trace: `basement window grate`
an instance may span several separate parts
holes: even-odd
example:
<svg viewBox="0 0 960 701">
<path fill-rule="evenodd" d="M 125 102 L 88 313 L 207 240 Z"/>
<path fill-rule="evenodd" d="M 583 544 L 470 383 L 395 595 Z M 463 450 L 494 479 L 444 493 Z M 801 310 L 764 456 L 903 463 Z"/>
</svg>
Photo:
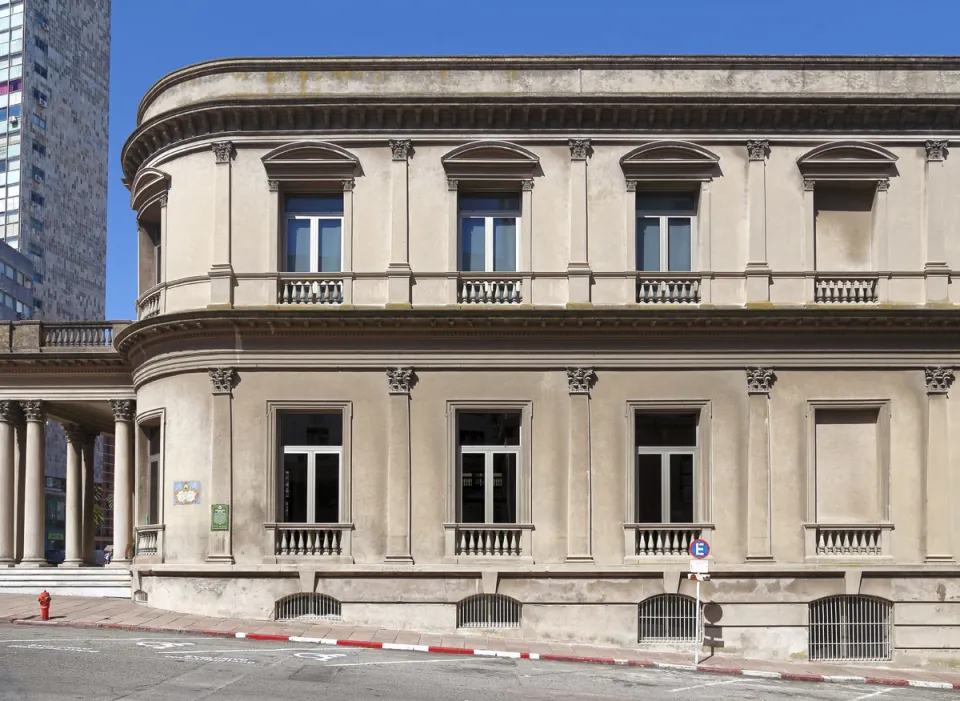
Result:
<svg viewBox="0 0 960 701">
<path fill-rule="evenodd" d="M 146 591 L 140 590 L 136 590 L 133 594 L 133 599 L 135 603 L 148 603 L 148 595 Z"/>
<path fill-rule="evenodd" d="M 665 594 L 649 598 L 641 602 L 638 607 L 638 642 L 643 643 L 692 643 L 696 641 L 697 631 L 697 606 L 694 598 L 678 594 Z"/>
<path fill-rule="evenodd" d="M 480 594 L 465 598 L 457 603 L 457 628 L 519 628 L 521 617 L 521 602 L 506 596 L 491 594 Z"/>
<path fill-rule="evenodd" d="M 888 661 L 892 659 L 892 603 L 881 599 L 862 596 L 835 596 L 811 602 L 809 606 L 809 646 L 808 653 L 810 661 Z"/>
<path fill-rule="evenodd" d="M 309 593 L 302 593 L 286 596 L 276 601 L 274 617 L 277 621 L 303 620 L 308 619 L 341 621 L 341 602 L 329 596 Z"/>
</svg>

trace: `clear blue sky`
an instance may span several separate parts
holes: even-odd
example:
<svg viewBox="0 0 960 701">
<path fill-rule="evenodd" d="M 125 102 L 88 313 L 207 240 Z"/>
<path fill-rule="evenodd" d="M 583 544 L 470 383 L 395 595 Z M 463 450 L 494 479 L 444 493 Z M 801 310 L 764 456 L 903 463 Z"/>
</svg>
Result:
<svg viewBox="0 0 960 701">
<path fill-rule="evenodd" d="M 408 0 L 164 0 L 158 3 L 141 0 L 113 0 L 108 240 L 107 319 L 133 318 L 136 289 L 136 226 L 119 168 L 119 150 L 134 127 L 136 107 L 144 92 L 161 76 L 187 64 L 214 58 L 242 56 L 502 54 L 687 54 L 691 53 L 794 54 L 960 54 L 960 3 L 956 0 L 650 0 L 586 0 L 490 0 L 470 1 Z"/>
</svg>

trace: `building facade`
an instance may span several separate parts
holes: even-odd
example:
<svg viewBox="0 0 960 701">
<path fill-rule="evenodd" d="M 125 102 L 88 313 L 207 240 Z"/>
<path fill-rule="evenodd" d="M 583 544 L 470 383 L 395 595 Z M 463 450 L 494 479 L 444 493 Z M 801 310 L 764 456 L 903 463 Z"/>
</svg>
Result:
<svg viewBox="0 0 960 701">
<path fill-rule="evenodd" d="M 761 656 L 873 660 L 950 657 L 959 646 L 956 483 L 954 368 L 958 361 L 959 164 L 948 152 L 959 128 L 960 60 L 899 58 L 537 57 L 429 59 L 237 59 L 198 64 L 164 77 L 146 94 L 121 158 L 140 226 L 138 319 L 128 325 L 19 323 L 9 326 L 9 357 L 0 361 L 11 419 L 0 427 L 0 479 L 30 481 L 44 416 L 115 433 L 114 541 L 117 564 L 133 566 L 138 599 L 156 607 L 216 615 L 284 618 L 305 613 L 370 625 L 643 645 L 687 643 L 695 633 L 687 548 L 698 537 L 711 543 L 704 644 Z M 70 531 L 84 530 L 80 494 L 72 502 L 67 476 L 67 561 L 79 558 Z M 35 552 L 31 509 L 23 525 L 0 519 L 0 533 L 25 531 L 22 559 Z M 81 432 L 67 472 L 82 473 Z"/>
</svg>

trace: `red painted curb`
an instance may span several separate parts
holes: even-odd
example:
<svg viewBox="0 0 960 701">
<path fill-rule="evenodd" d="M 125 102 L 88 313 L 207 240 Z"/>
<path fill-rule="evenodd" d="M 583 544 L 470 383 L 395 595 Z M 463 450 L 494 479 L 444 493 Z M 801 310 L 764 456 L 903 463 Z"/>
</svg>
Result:
<svg viewBox="0 0 960 701">
<path fill-rule="evenodd" d="M 722 674 L 736 676 L 742 676 L 742 669 L 736 668 L 726 668 L 705 666 L 699 665 L 696 670 L 697 672 Z"/>
<path fill-rule="evenodd" d="M 441 646 L 428 646 L 428 652 L 432 653 L 447 654 L 473 655 L 475 651 L 462 648 L 447 647 Z"/>
<path fill-rule="evenodd" d="M 274 634 L 263 634 L 251 633 L 245 635 L 246 638 L 254 640 L 269 641 L 278 641 L 285 642 L 289 641 L 289 636 Z"/>
<path fill-rule="evenodd" d="M 339 646 L 355 647 L 373 649 L 382 649 L 383 643 L 381 642 L 377 642 L 354 640 L 337 640 L 336 643 Z"/>
<path fill-rule="evenodd" d="M 577 656 L 571 656 L 548 654 L 541 654 L 539 659 L 551 661 L 574 662 L 607 665 L 615 665 L 616 661 L 611 658 L 585 657 Z"/>
<path fill-rule="evenodd" d="M 779 673 L 781 679 L 792 681 L 815 682 L 823 682 L 825 678 L 821 675 L 798 673 L 794 673 L 787 672 L 783 673 Z"/>
</svg>

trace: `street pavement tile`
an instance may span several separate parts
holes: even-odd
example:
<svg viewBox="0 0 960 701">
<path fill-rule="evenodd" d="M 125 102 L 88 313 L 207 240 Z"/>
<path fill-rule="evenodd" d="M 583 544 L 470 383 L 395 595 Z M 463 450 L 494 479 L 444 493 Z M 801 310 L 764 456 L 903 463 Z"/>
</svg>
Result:
<svg viewBox="0 0 960 701">
<path fill-rule="evenodd" d="M 420 644 L 421 634 L 413 631 L 400 631 L 395 641 L 397 644 L 414 645 Z"/>
<path fill-rule="evenodd" d="M 420 645 L 436 646 L 440 646 L 442 643 L 442 636 L 438 634 L 422 634 L 420 637 Z"/>
<path fill-rule="evenodd" d="M 344 639 L 364 641 L 370 641 L 375 633 L 377 629 L 363 627 L 365 628 L 353 628 L 350 634 L 345 638 L 338 636 L 338 639 Z"/>
<path fill-rule="evenodd" d="M 444 635 L 442 639 L 441 645 L 445 647 L 462 648 L 466 647 L 464 638 L 463 636 L 449 635 Z"/>
<path fill-rule="evenodd" d="M 333 637 L 329 634 L 333 629 L 333 627 L 329 625 L 318 625 L 309 627 L 303 634 L 303 637 L 318 638 L 328 638 Z"/>
<path fill-rule="evenodd" d="M 489 642 L 487 637 L 483 636 L 473 636 L 469 635 L 463 637 L 463 647 L 476 650 L 479 649 L 489 649 Z"/>
<path fill-rule="evenodd" d="M 398 635 L 399 635 L 399 631 L 386 629 L 380 629 L 372 636 L 371 640 L 383 642 L 395 643 Z"/>
</svg>

